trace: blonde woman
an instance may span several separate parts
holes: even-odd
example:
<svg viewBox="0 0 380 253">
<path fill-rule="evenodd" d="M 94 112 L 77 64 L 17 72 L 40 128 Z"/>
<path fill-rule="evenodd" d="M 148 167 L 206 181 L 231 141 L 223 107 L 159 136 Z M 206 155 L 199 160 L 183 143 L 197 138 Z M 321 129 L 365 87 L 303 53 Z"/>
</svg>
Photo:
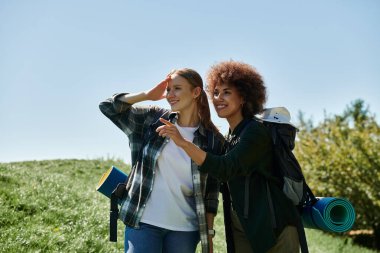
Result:
<svg viewBox="0 0 380 253">
<path fill-rule="evenodd" d="M 218 181 L 204 173 L 199 171 L 199 168 L 181 148 L 177 147 L 170 138 L 159 136 L 154 130 L 162 124 L 158 118 L 163 118 L 175 126 L 184 137 L 198 147 L 220 153 L 223 138 L 211 120 L 207 96 L 203 88 L 203 81 L 199 74 L 191 69 L 180 69 L 171 72 L 166 79 L 148 91 L 133 94 L 123 93 L 115 95 L 100 104 L 101 111 L 127 135 L 129 139 L 133 163 L 142 149 L 141 165 L 129 179 L 131 186 L 128 192 L 128 196 L 121 204 L 120 217 L 126 225 L 125 236 L 125 252 L 132 253 L 150 253 L 173 252 L 194 253 L 200 240 L 203 253 L 212 252 L 213 223 L 214 217 L 217 211 L 219 187 Z M 136 105 L 142 101 L 157 101 L 166 98 L 172 110 L 165 109 L 154 106 L 143 107 Z M 146 134 L 150 135 L 148 140 L 144 141 Z"/>
</svg>

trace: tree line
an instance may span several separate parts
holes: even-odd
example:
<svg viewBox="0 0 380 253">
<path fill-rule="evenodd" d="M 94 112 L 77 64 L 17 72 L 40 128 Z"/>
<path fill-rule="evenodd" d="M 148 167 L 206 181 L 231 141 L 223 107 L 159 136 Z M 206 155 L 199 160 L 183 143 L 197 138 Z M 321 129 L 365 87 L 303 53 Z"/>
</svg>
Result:
<svg viewBox="0 0 380 253">
<path fill-rule="evenodd" d="M 380 127 L 375 117 L 363 100 L 356 100 L 349 105 L 341 115 L 325 116 L 321 122 L 315 125 L 311 120 L 306 120 L 303 114 L 299 113 L 299 131 L 297 135 L 297 144 L 294 151 L 301 165 L 308 184 L 316 196 L 323 196 L 344 197 L 352 203 L 357 214 L 354 229 L 373 229 L 375 238 L 376 247 L 380 249 L 380 159 L 379 155 L 380 147 Z"/>
</svg>

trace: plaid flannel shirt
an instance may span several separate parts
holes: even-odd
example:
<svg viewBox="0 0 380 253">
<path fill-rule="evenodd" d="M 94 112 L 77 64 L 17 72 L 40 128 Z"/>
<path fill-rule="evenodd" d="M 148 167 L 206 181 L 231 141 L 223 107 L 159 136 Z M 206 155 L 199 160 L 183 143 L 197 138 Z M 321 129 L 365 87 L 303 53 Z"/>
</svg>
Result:
<svg viewBox="0 0 380 253">
<path fill-rule="evenodd" d="M 177 113 L 172 113 L 168 110 L 153 106 L 143 107 L 134 106 L 116 99 L 124 94 L 116 94 L 99 105 L 101 111 L 106 116 L 128 136 L 132 157 L 132 164 L 135 165 L 139 162 L 133 175 L 131 173 L 129 181 L 130 186 L 126 199 L 122 201 L 119 217 L 127 226 L 134 227 L 138 227 L 141 218 L 148 199 L 152 190 L 157 160 L 164 146 L 169 140 L 158 135 L 155 130 L 158 126 L 163 124 L 157 118 L 162 117 L 168 119 L 174 123 L 177 119 Z M 219 182 L 212 177 L 199 171 L 199 167 L 191 160 L 191 167 L 194 191 L 194 196 L 196 204 L 196 212 L 198 220 L 202 250 L 203 253 L 208 252 L 207 226 L 205 212 L 217 214 L 219 187 Z M 193 143 L 204 150 L 211 150 L 208 146 L 208 142 L 211 140 L 212 152 L 221 154 L 223 137 L 219 134 L 215 134 L 208 131 L 201 125 L 195 133 Z M 137 161 L 143 144 L 141 161 Z M 146 133 L 150 133 L 150 138 L 143 143 L 146 138 Z M 212 134 L 209 137 L 208 132 Z"/>
</svg>

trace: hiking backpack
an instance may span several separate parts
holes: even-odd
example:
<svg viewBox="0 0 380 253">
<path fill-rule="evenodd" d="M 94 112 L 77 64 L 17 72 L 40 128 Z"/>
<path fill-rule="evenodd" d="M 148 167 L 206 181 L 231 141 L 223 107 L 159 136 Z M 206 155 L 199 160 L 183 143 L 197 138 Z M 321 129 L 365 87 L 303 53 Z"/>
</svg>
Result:
<svg viewBox="0 0 380 253">
<path fill-rule="evenodd" d="M 285 124 L 265 121 L 261 121 L 268 129 L 270 133 L 274 148 L 275 172 L 277 178 L 279 178 L 283 186 L 282 189 L 284 193 L 293 203 L 295 205 L 300 208 L 305 205 L 316 201 L 315 197 L 307 184 L 300 165 L 296 157 L 292 152 L 295 146 L 296 134 L 298 130 L 297 128 L 289 124 Z"/>
<path fill-rule="evenodd" d="M 312 205 L 319 200 L 314 195 L 307 184 L 300 165 L 294 154 L 292 152 L 295 146 L 296 136 L 298 129 L 290 123 L 290 112 L 284 107 L 266 108 L 260 118 L 254 118 L 259 121 L 269 130 L 274 148 L 275 176 L 281 181 L 284 194 L 288 197 L 297 208 L 299 212 L 298 215 L 298 223 L 296 226 L 299 238 L 299 241 L 302 253 L 308 253 L 308 247 L 305 233 L 301 218 L 303 207 Z M 272 216 L 274 217 L 273 205 L 268 184 L 267 182 L 267 192 Z"/>
</svg>

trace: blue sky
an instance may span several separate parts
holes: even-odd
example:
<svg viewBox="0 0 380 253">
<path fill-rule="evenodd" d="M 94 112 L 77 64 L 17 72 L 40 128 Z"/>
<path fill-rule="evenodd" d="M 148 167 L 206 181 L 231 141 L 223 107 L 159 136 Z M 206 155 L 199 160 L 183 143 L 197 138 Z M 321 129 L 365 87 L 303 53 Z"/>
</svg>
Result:
<svg viewBox="0 0 380 253">
<path fill-rule="evenodd" d="M 327 114 L 341 114 L 349 103 L 358 98 L 363 99 L 377 115 L 380 110 L 380 2 L 376 0 L 264 1 L 165 1 L 101 1 L 97 0 L 77 1 L 72 0 L 60 1 L 12 1 L 0 0 L 0 162 L 65 158 L 86 158 L 115 157 L 130 162 L 130 152 L 126 136 L 101 114 L 97 107 L 99 102 L 117 92 L 136 92 L 149 89 L 164 77 L 172 68 L 191 67 L 204 76 L 211 65 L 223 60 L 239 60 L 253 65 L 263 76 L 268 89 L 268 107 L 287 106 L 295 119 L 299 111 L 303 111 L 307 117 L 318 123 Z M 223 120 L 219 120 L 212 109 L 213 119 L 223 132 L 227 132 L 227 125 Z M 151 103 L 167 107 L 166 101 Z"/>
</svg>

